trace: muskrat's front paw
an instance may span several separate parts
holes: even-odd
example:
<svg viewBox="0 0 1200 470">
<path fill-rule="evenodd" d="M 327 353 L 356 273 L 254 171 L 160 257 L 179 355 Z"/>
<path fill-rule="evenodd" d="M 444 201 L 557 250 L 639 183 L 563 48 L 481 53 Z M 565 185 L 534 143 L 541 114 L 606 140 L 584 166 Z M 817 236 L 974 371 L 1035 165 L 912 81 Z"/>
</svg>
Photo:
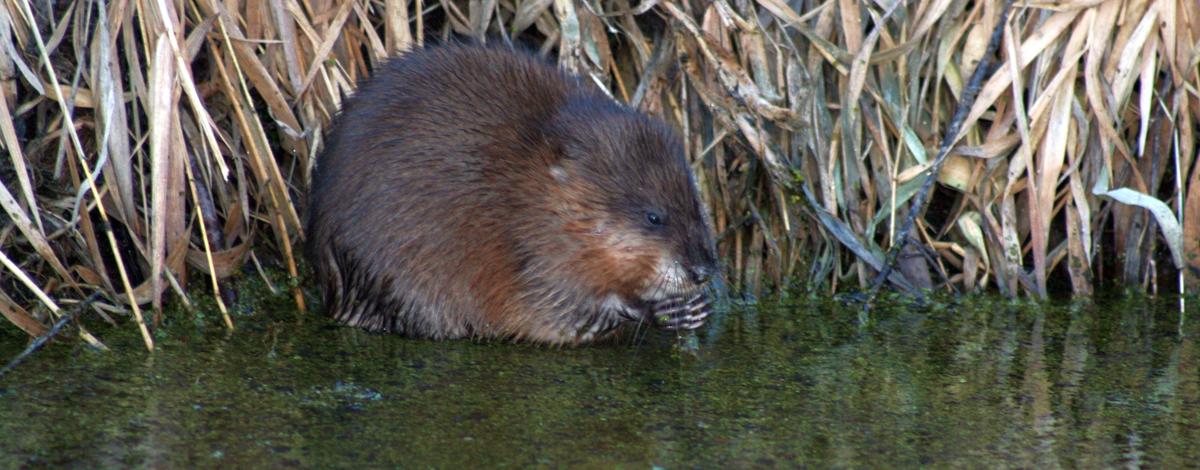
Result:
<svg viewBox="0 0 1200 470">
<path fill-rule="evenodd" d="M 660 301 L 652 307 L 652 317 L 657 327 L 670 330 L 690 330 L 698 328 L 703 325 L 705 319 L 711 312 L 711 303 L 707 295 L 702 292 L 688 298 L 680 297 Z"/>
</svg>

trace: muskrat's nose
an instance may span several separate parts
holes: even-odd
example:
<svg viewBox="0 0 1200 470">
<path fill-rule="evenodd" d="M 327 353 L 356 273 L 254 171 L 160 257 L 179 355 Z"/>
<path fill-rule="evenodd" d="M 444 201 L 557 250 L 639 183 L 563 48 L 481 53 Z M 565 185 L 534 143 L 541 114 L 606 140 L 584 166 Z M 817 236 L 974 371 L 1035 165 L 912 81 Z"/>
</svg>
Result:
<svg viewBox="0 0 1200 470">
<path fill-rule="evenodd" d="M 703 284 L 710 279 L 715 269 L 710 266 L 698 265 L 690 268 L 692 279 L 696 284 Z"/>
</svg>

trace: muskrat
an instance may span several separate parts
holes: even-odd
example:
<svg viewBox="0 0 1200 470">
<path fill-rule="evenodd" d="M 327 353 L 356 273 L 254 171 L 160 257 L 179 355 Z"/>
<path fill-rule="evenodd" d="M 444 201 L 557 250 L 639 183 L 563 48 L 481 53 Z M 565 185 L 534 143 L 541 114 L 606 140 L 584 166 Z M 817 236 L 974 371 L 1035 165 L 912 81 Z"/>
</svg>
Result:
<svg viewBox="0 0 1200 470">
<path fill-rule="evenodd" d="M 668 125 L 615 102 L 594 85 L 526 53 L 499 46 L 451 44 L 411 51 L 387 62 L 345 102 L 314 168 L 309 199 L 307 253 L 323 292 L 326 309 L 337 321 L 375 331 L 389 331 L 429 338 L 501 338 L 557 344 L 578 344 L 610 336 L 618 327 L 647 321 L 668 329 L 693 329 L 702 325 L 711 308 L 702 287 L 717 269 L 711 229 L 679 138 Z"/>
</svg>

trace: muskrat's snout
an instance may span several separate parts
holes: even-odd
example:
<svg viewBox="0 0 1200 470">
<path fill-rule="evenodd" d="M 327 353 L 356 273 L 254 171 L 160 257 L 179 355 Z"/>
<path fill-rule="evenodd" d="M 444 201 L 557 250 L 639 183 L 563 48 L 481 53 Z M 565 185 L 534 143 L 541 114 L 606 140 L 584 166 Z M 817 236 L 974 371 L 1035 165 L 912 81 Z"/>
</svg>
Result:
<svg viewBox="0 0 1200 470">
<path fill-rule="evenodd" d="M 718 268 L 715 247 L 710 236 L 703 234 L 698 236 L 694 235 L 690 238 L 702 240 L 698 243 L 693 242 L 687 246 L 685 268 L 689 278 L 696 286 L 703 286 L 718 273 Z M 707 227 L 706 223 L 700 222 L 700 227 Z"/>
</svg>

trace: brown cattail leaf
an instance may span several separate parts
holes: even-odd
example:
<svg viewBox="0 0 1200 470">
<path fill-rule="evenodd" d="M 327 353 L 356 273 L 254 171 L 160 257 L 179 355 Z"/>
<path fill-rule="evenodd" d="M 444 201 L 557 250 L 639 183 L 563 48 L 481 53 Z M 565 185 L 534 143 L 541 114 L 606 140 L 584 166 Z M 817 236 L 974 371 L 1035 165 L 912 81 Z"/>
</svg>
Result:
<svg viewBox="0 0 1200 470">
<path fill-rule="evenodd" d="M 1184 224 L 1182 238 L 1184 242 L 1184 257 L 1187 262 L 1189 275 L 1189 284 L 1194 288 L 1200 285 L 1200 172 L 1193 168 L 1185 190 L 1188 194 L 1179 196 L 1185 198 L 1183 218 Z M 1192 162 L 1194 166 L 1200 159 L 1195 157 Z"/>
<path fill-rule="evenodd" d="M 142 283 L 136 286 L 131 286 L 129 295 L 116 296 L 112 299 L 123 305 L 132 307 L 133 304 L 143 305 L 153 303 L 155 297 L 160 297 L 167 287 L 175 287 L 170 285 L 176 282 L 174 276 L 170 270 L 165 269 L 165 267 L 183 265 L 186 261 L 186 250 L 177 250 L 169 252 L 168 256 L 163 259 L 162 263 L 164 267 L 162 277 L 166 279 L 168 285 L 164 286 L 160 280 L 158 288 L 156 288 L 153 281 L 149 279 Z"/>
<path fill-rule="evenodd" d="M 509 34 L 516 35 L 521 33 L 534 24 L 537 19 L 547 12 L 554 0 L 529 0 L 525 1 L 517 2 L 517 9 L 510 21 Z"/>
<path fill-rule="evenodd" d="M 1091 270 L 1094 257 L 1092 223 L 1093 217 L 1092 204 L 1083 187 L 1082 176 L 1076 171 L 1071 173 L 1068 180 L 1071 199 L 1071 206 L 1078 212 L 1077 217 L 1082 255 L 1080 269 Z"/>
<path fill-rule="evenodd" d="M 272 153 L 262 125 L 254 111 L 254 107 L 245 94 L 236 92 L 228 72 L 220 62 L 216 62 L 222 78 L 221 83 L 229 96 L 235 97 L 239 104 L 233 108 L 237 124 L 246 138 L 247 150 L 250 156 L 251 168 L 257 180 L 263 187 L 264 193 L 268 195 L 267 199 L 274 210 L 283 214 L 284 220 L 297 230 L 302 230 L 298 215 L 291 202 L 289 193 L 284 185 L 284 180 Z M 280 228 L 286 231 L 286 226 Z"/>
<path fill-rule="evenodd" d="M 1181 84 L 1183 80 L 1181 76 L 1180 64 L 1176 62 L 1179 46 L 1187 43 L 1180 43 L 1178 33 L 1176 29 L 1176 22 L 1181 20 L 1175 16 L 1179 14 L 1177 7 L 1177 0 L 1156 0 L 1160 15 L 1160 23 L 1156 29 L 1158 41 L 1162 42 L 1164 64 L 1166 68 L 1171 69 L 1175 78 L 1175 85 Z"/>
<path fill-rule="evenodd" d="M 70 268 L 72 273 L 84 284 L 97 285 L 105 284 L 102 276 L 94 270 L 89 267 L 80 265 L 75 265 Z"/>
<path fill-rule="evenodd" d="M 117 37 L 109 31 L 112 21 L 99 23 L 96 36 L 93 41 L 96 45 L 97 53 L 95 80 L 100 86 L 103 105 L 98 110 L 100 140 L 107 146 L 108 158 L 107 170 L 113 177 L 107 181 L 107 186 L 116 192 L 116 202 L 113 206 L 121 219 L 133 221 L 137 220 L 133 186 L 132 153 L 129 145 L 131 133 L 128 127 L 128 118 L 124 104 L 126 100 L 119 56 L 115 51 Z M 120 8 L 111 17 L 113 21 L 120 21 Z M 101 12 L 105 8 L 100 4 Z M 134 226 L 127 221 L 126 225 Z"/>
<path fill-rule="evenodd" d="M 48 330 L 43 324 L 32 317 L 28 312 L 2 291 L 0 291 L 0 315 L 32 337 L 36 337 L 44 335 Z"/>
<path fill-rule="evenodd" d="M 379 37 L 375 29 L 370 27 L 361 29 L 361 30 L 366 39 L 372 54 L 372 63 L 380 63 L 388 58 L 390 54 L 385 44 L 385 39 Z M 354 11 L 362 24 L 370 24 L 371 19 L 365 9 L 360 5 L 355 2 Z M 338 59 L 341 61 L 354 63 L 359 61 Z"/>
<path fill-rule="evenodd" d="M 1137 155 L 1144 155 L 1146 139 L 1150 131 L 1150 117 L 1155 114 L 1155 110 L 1152 106 L 1152 101 L 1156 90 L 1155 79 L 1157 72 L 1157 61 L 1151 59 L 1157 56 L 1157 48 L 1158 42 L 1156 37 L 1151 37 L 1146 45 L 1139 79 L 1140 85 L 1138 104 L 1140 123 L 1137 144 Z"/>
<path fill-rule="evenodd" d="M 0 41 L 4 41 L 0 46 L 0 80 L 3 86 L 3 92 L 6 98 L 11 100 L 16 98 L 16 92 L 14 80 L 15 74 L 13 68 L 24 78 L 25 82 L 35 89 L 41 95 L 46 95 L 45 90 L 37 76 L 25 62 L 17 48 L 17 39 L 26 44 L 31 41 L 18 31 L 13 31 L 14 27 L 20 29 L 21 23 L 15 24 L 11 21 L 15 18 L 9 15 L 2 15 L 0 19 Z"/>
<path fill-rule="evenodd" d="M 840 15 L 841 30 L 844 35 L 845 49 L 851 54 L 857 55 L 861 53 L 864 43 L 862 32 L 863 27 L 861 21 L 862 13 L 859 7 L 859 2 L 851 0 L 838 0 L 838 8 Z M 874 28 L 872 33 L 877 34 L 878 28 Z M 867 48 L 872 48 L 868 44 Z"/>
<path fill-rule="evenodd" d="M 217 269 L 213 259 L 213 252 L 214 246 L 221 247 L 220 230 L 216 230 L 216 216 L 212 213 L 213 209 L 211 200 L 206 197 L 207 192 L 199 189 L 196 180 L 198 176 L 191 171 L 195 167 L 194 160 L 186 168 L 189 189 L 196 208 L 202 214 L 198 218 L 206 262 L 202 265 L 208 267 L 213 296 L 227 328 L 231 330 L 234 328 L 221 294 L 217 276 Z M 188 261 L 191 261 L 191 249 L 186 245 L 187 235 L 185 234 L 183 239 L 184 243 L 183 250 L 187 252 Z"/>
<path fill-rule="evenodd" d="M 764 38 L 764 34 L 755 24 L 751 22 L 752 29 L 742 31 L 739 35 L 740 42 L 744 56 L 747 56 L 751 75 L 762 94 L 769 102 L 777 104 L 783 99 L 775 80 L 780 79 L 768 56 L 767 46 Z"/>
<path fill-rule="evenodd" d="M 164 33 L 159 36 L 155 42 L 155 52 L 150 65 L 150 77 L 149 90 L 151 105 L 148 109 L 150 116 L 150 163 L 151 171 L 150 186 L 151 204 L 149 221 L 151 237 L 149 257 L 154 307 L 159 310 L 162 274 L 167 248 L 167 215 L 168 195 L 171 189 L 169 185 L 172 115 L 176 112 L 175 77 L 175 67 L 169 44 L 170 38 Z"/>
<path fill-rule="evenodd" d="M 554 12 L 558 20 L 560 33 L 559 58 L 559 66 L 568 71 L 575 73 L 580 72 L 583 59 L 580 48 L 581 40 L 581 28 L 574 4 L 571 0 L 554 0 Z"/>
<path fill-rule="evenodd" d="M 1074 22 L 1077 17 L 1077 12 L 1068 11 L 1056 13 L 1038 28 L 1017 50 L 1019 58 L 1015 64 L 1018 70 L 1023 69 L 1031 63 L 1047 47 Z M 972 128 L 976 122 L 995 102 L 1013 82 L 1014 76 L 1009 59 L 997 69 L 996 73 L 984 85 L 962 126 L 962 134 Z"/>
<path fill-rule="evenodd" d="M 986 243 L 983 231 L 981 227 L 981 217 L 979 213 L 975 211 L 968 211 L 955 220 L 960 233 L 974 251 L 982 260 L 985 267 L 990 264 L 986 249 Z"/>
<path fill-rule="evenodd" d="M 211 32 L 214 25 L 218 17 L 215 15 L 211 15 L 195 26 L 188 34 L 184 42 L 184 51 L 187 63 L 193 62 L 203 47 L 206 45 L 207 37 Z"/>
<path fill-rule="evenodd" d="M 311 61 L 311 65 L 301 84 L 301 93 L 307 90 L 318 73 L 325 64 L 336 42 L 340 37 L 341 30 L 353 9 L 355 2 L 347 1 L 340 6 L 331 22 L 327 26 L 320 44 Z M 270 83 L 269 76 L 264 76 L 260 79 L 265 83 Z M 262 67 L 260 62 L 259 66 L 265 71 L 265 67 Z M 239 54 L 239 59 L 242 59 L 242 54 Z"/>
<path fill-rule="evenodd" d="M 1134 82 L 1142 68 L 1141 63 L 1151 58 L 1144 53 L 1145 48 L 1149 46 L 1147 42 L 1152 40 L 1152 33 L 1158 18 L 1158 3 L 1153 3 L 1138 23 L 1120 52 L 1116 62 L 1116 69 L 1111 77 L 1113 101 L 1119 106 L 1123 105 L 1129 98 L 1133 88 Z"/>
<path fill-rule="evenodd" d="M 781 20 L 789 27 L 798 31 L 811 41 L 816 53 L 822 55 L 830 64 L 838 68 L 840 73 L 847 73 L 846 67 L 850 62 L 851 56 L 845 49 L 825 39 L 832 24 L 834 8 L 820 8 L 813 12 L 819 14 L 818 25 L 814 28 L 808 28 L 804 23 L 806 18 L 798 14 L 782 0 L 757 0 L 757 3 Z M 809 68 L 814 68 L 815 64 L 809 62 Z M 825 4 L 831 5 L 832 1 Z"/>
<path fill-rule="evenodd" d="M 850 50 L 855 53 L 846 87 L 845 101 L 842 103 L 843 109 L 849 111 L 841 114 L 846 117 L 858 116 L 858 100 L 865 84 L 867 72 L 871 54 L 874 49 L 883 25 L 877 23 L 865 41 L 860 36 L 852 40 L 858 43 L 849 42 L 853 46 Z M 847 2 L 842 1 L 844 9 Z M 851 123 L 851 120 L 845 120 L 846 123 Z M 854 14 L 858 13 L 855 7 Z M 898 1 L 893 5 L 899 5 Z M 844 24 L 847 19 L 843 19 Z"/>
<path fill-rule="evenodd" d="M 17 278 L 18 281 L 23 285 L 46 307 L 53 312 L 58 313 L 60 309 L 57 303 L 48 296 L 41 287 L 40 287 L 31 279 L 27 273 L 18 266 L 0 249 L 0 264 Z"/>
<path fill-rule="evenodd" d="M 316 47 L 320 42 L 320 35 L 317 33 L 305 11 L 295 0 L 288 0 L 283 6 L 293 21 L 295 26 L 299 27 L 305 40 L 298 43 L 301 47 L 300 50 L 305 53 L 305 57 L 309 57 Z"/>
<path fill-rule="evenodd" d="M 733 43 L 729 33 L 729 28 L 732 27 L 732 22 L 722 15 L 715 2 L 706 8 L 700 24 L 700 29 L 708 39 L 722 47 L 729 48 L 733 46 Z"/>
<path fill-rule="evenodd" d="M 1183 246 L 1183 235 L 1182 228 L 1170 207 L 1160 200 L 1128 188 L 1120 188 L 1115 190 L 1105 191 L 1096 191 L 1097 194 L 1111 198 L 1124 204 L 1136 206 L 1146 209 L 1155 217 L 1163 236 L 1166 240 L 1176 267 L 1182 269 L 1184 265 Z"/>
<path fill-rule="evenodd" d="M 472 27 L 480 39 L 485 39 L 489 28 L 493 21 L 497 6 L 497 0 L 471 0 L 471 15 L 473 19 Z"/>
<path fill-rule="evenodd" d="M 766 100 L 732 53 L 707 39 L 693 19 L 671 3 L 664 3 L 663 7 L 687 29 L 693 36 L 694 40 L 710 63 L 717 69 L 716 75 L 729 93 L 745 104 L 754 112 L 781 124 L 798 127 L 800 120 L 787 109 L 777 106 Z"/>
<path fill-rule="evenodd" d="M 209 0 L 213 3 L 199 3 L 206 15 L 219 15 L 217 30 L 226 37 L 235 57 L 235 61 L 239 74 L 243 74 L 254 86 L 267 105 L 271 115 L 284 130 L 282 137 L 284 148 L 290 151 L 301 152 L 304 147 L 298 143 L 295 136 L 302 135 L 301 126 L 268 69 L 261 61 L 237 26 L 237 21 L 216 0 Z M 319 64 L 326 57 L 322 55 L 319 61 L 314 58 L 314 65 L 311 71 L 314 77 Z M 353 2 L 346 2 L 342 10 L 348 15 Z M 312 78 L 306 78 L 301 87 L 301 93 L 306 89 Z M 222 175 L 227 175 L 227 170 L 222 163 Z M 190 84 L 192 80 L 183 80 L 185 88 Z M 206 123 L 209 119 L 198 119 Z M 203 131 L 208 126 L 201 126 Z"/>
<path fill-rule="evenodd" d="M 188 158 L 188 151 L 185 143 L 180 113 L 172 113 L 170 128 L 170 138 L 168 154 L 166 209 L 165 215 L 167 260 L 166 268 L 173 274 L 181 278 L 180 282 L 185 282 L 186 276 L 182 257 L 178 256 L 177 252 L 186 250 L 189 239 L 186 212 L 188 194 L 187 183 L 185 179 L 185 169 Z"/>
<path fill-rule="evenodd" d="M 944 80 L 950 91 L 956 98 L 961 96 L 964 84 L 963 72 L 958 64 L 957 47 L 961 38 L 969 28 L 970 24 L 966 23 L 955 28 L 950 33 L 937 37 L 936 67 L 937 79 Z"/>
<path fill-rule="evenodd" d="M 64 103 L 73 108 L 94 109 L 97 105 L 91 89 L 80 87 L 73 87 L 69 85 L 59 85 L 55 86 L 47 82 L 42 85 L 46 89 L 53 87 L 58 88 L 58 92 L 50 91 L 46 98 L 56 101 L 62 99 Z"/>
<path fill-rule="evenodd" d="M 1089 24 L 1088 52 L 1085 60 L 1084 83 L 1089 105 L 1100 127 L 1102 141 L 1106 144 L 1111 144 L 1122 154 L 1127 156 L 1131 154 L 1114 125 L 1118 122 L 1109 109 L 1106 86 L 1108 82 L 1101 78 L 1101 66 L 1108 56 L 1111 36 L 1120 2 L 1111 0 L 1101 5 L 1097 10 L 1088 11 L 1090 20 L 1084 23 Z"/>
<path fill-rule="evenodd" d="M 673 63 L 675 44 L 672 37 L 667 37 L 660 41 L 648 64 L 644 66 L 643 73 L 638 81 L 638 86 L 633 96 L 629 101 L 630 105 L 645 112 L 656 115 L 662 115 L 663 111 L 661 96 L 667 85 L 665 75 L 668 69 Z"/>
<path fill-rule="evenodd" d="M 986 50 L 991 33 L 995 27 L 998 20 L 1000 2 L 977 2 L 975 8 L 974 19 L 969 22 L 970 26 L 963 44 L 958 64 L 964 76 L 970 76 Z"/>
<path fill-rule="evenodd" d="M 19 205 L 2 181 L 0 181 L 0 205 L 8 215 L 13 223 L 32 245 L 37 253 L 41 256 L 43 260 L 49 263 L 56 273 L 64 279 L 71 279 L 69 275 L 43 234 L 35 225 L 27 214 Z"/>
<path fill-rule="evenodd" d="M 389 53 L 395 55 L 405 51 L 412 47 L 413 39 L 409 27 L 408 0 L 385 0 L 384 15 L 387 49 Z"/>
<path fill-rule="evenodd" d="M 978 279 L 980 271 L 979 260 L 979 255 L 973 250 L 966 250 L 963 257 L 961 280 L 964 290 L 969 292 L 982 289 L 986 281 Z"/>
<path fill-rule="evenodd" d="M 219 73 L 223 77 L 222 84 L 229 95 L 238 97 L 242 105 L 234 108 L 238 124 L 243 133 L 248 136 L 250 159 L 252 171 L 262 186 L 274 212 L 269 219 L 275 231 L 277 239 L 283 250 L 284 258 L 290 275 L 294 278 L 299 278 L 298 268 L 291 252 L 291 239 L 289 233 L 289 223 L 299 232 L 303 230 L 287 189 L 283 187 L 283 178 L 269 147 L 263 128 L 256 115 L 252 114 L 254 108 L 244 94 L 236 93 L 228 72 L 220 62 L 216 62 Z M 293 290 L 298 309 L 305 311 L 305 303 L 298 285 Z"/>
<path fill-rule="evenodd" d="M 1164 7 L 1163 21 L 1174 21 L 1172 32 L 1170 36 L 1164 31 L 1163 36 L 1165 42 L 1171 42 L 1172 37 L 1176 44 L 1175 53 L 1171 58 L 1175 66 L 1174 77 L 1185 82 L 1195 79 L 1188 79 L 1185 71 L 1190 65 L 1194 65 L 1197 39 L 1200 38 L 1200 6 L 1185 0 L 1179 0 L 1173 14 L 1164 13 L 1169 9 Z M 1177 87 L 1183 83 L 1176 83 Z"/>
<path fill-rule="evenodd" d="M 220 156 L 220 146 L 216 139 L 213 130 L 216 126 L 208 112 L 195 85 L 195 81 L 190 68 L 185 60 L 184 51 L 180 43 L 182 31 L 176 25 L 172 5 L 163 0 L 159 0 L 159 4 L 166 14 L 158 18 L 164 33 L 169 39 L 167 43 L 169 47 L 175 68 L 174 74 L 179 78 L 175 83 L 180 85 L 182 96 L 186 96 L 192 112 L 196 119 L 205 142 L 209 147 L 223 177 L 228 176 L 228 169 L 224 161 Z"/>
<path fill-rule="evenodd" d="M 973 167 L 972 161 L 960 156 L 952 155 L 947 157 L 940 172 L 939 172 L 937 181 L 944 185 L 962 192 L 969 192 Z"/>
<path fill-rule="evenodd" d="M 635 20 L 634 16 L 643 14 L 657 4 L 659 0 L 645 0 L 640 2 L 636 8 L 630 9 L 628 0 L 615 0 L 615 4 L 620 11 L 617 15 L 621 24 L 621 31 L 624 35 L 625 40 L 632 48 L 634 59 L 639 67 L 644 66 L 645 62 L 649 60 L 652 46 L 651 41 Z M 660 40 L 665 39 L 671 35 L 664 34 L 656 39 Z"/>
<path fill-rule="evenodd" d="M 598 84 L 607 85 L 609 72 L 613 68 L 614 60 L 611 45 L 608 39 L 608 30 L 602 19 L 586 9 L 578 10 L 578 16 L 582 29 L 581 44 L 589 69 L 589 73 Z M 606 90 L 613 87 L 605 86 Z"/>
<path fill-rule="evenodd" d="M 302 70 L 303 66 L 299 55 L 300 43 L 296 33 L 296 24 L 291 15 L 283 5 L 283 0 L 270 0 L 272 15 L 276 25 L 283 52 L 285 67 L 292 96 L 299 96 L 302 84 Z"/>
<path fill-rule="evenodd" d="M 239 2 L 242 4 L 233 3 L 240 6 L 240 16 L 243 20 L 246 36 L 252 38 L 264 38 L 274 36 L 269 31 L 270 26 L 272 25 L 270 9 L 270 2 L 261 0 L 255 1 Z"/>
<path fill-rule="evenodd" d="M 1001 215 L 1000 249 L 1002 256 L 996 261 L 1003 261 L 1004 279 L 1006 283 L 1004 290 L 1012 295 L 1017 292 L 1019 277 L 1023 269 L 1021 239 L 1018 233 L 1018 222 L 1016 212 L 1016 204 L 1012 196 L 1006 194 L 1001 201 L 1000 211 Z"/>
<path fill-rule="evenodd" d="M 186 263 L 206 274 L 215 273 L 217 278 L 226 278 L 239 272 L 253 244 L 253 239 L 224 250 L 211 252 L 211 267 L 207 255 L 203 250 L 191 249 L 187 252 Z"/>
<path fill-rule="evenodd" d="M 981 159 L 991 159 L 1010 155 L 1013 149 L 1021 142 L 1019 133 L 1011 132 L 997 138 L 989 138 L 981 145 L 976 146 L 960 145 L 954 148 L 951 152 L 954 154 Z"/>
<path fill-rule="evenodd" d="M 7 98 L 4 94 L 0 94 L 0 141 L 8 152 L 13 169 L 16 174 L 21 196 L 25 205 L 23 209 L 15 204 L 11 208 L 5 205 L 5 209 L 15 220 L 18 216 L 13 213 L 19 209 L 21 213 L 29 215 L 20 217 L 27 220 L 31 219 L 40 236 L 44 230 L 37 207 L 32 184 L 29 177 L 29 169 L 16 132 Z M 0 188 L 7 192 L 2 182 L 0 182 Z"/>
<path fill-rule="evenodd" d="M 1079 27 L 1072 36 L 1063 52 L 1066 56 L 1058 74 L 1047 88 L 1048 92 L 1039 102 L 1046 102 L 1044 108 L 1048 114 L 1045 137 L 1040 139 L 1039 166 L 1035 174 L 1037 178 L 1037 193 L 1034 199 L 1036 208 L 1030 207 L 1037 218 L 1031 220 L 1032 244 L 1035 272 L 1039 293 L 1046 295 L 1046 278 L 1050 267 L 1047 263 L 1047 254 L 1050 226 L 1053 215 L 1051 210 L 1057 197 L 1058 179 L 1062 172 L 1071 131 L 1071 108 L 1075 104 L 1074 87 L 1076 72 L 1076 62 L 1082 55 L 1082 46 L 1085 30 Z M 1035 117 L 1041 113 L 1035 104 Z"/>
<path fill-rule="evenodd" d="M 73 26 L 71 19 L 75 17 L 74 12 L 79 3 L 75 2 L 71 2 L 67 7 L 63 14 L 58 16 L 58 21 L 54 22 L 50 36 L 45 39 L 44 45 L 38 47 L 48 56 L 54 54 L 61 43 L 66 36 L 67 31 Z M 32 11 L 26 0 L 25 11 L 31 13 Z"/>
<path fill-rule="evenodd" d="M 1073 202 L 1069 202 L 1065 214 L 1065 219 L 1067 227 L 1067 239 L 1069 258 L 1067 269 L 1071 280 L 1072 290 L 1076 295 L 1087 296 L 1092 295 L 1092 282 L 1090 266 L 1090 259 L 1085 248 L 1088 244 L 1088 240 L 1081 229 L 1081 223 L 1086 224 L 1086 219 L 1082 221 L 1076 211 Z"/>
</svg>

